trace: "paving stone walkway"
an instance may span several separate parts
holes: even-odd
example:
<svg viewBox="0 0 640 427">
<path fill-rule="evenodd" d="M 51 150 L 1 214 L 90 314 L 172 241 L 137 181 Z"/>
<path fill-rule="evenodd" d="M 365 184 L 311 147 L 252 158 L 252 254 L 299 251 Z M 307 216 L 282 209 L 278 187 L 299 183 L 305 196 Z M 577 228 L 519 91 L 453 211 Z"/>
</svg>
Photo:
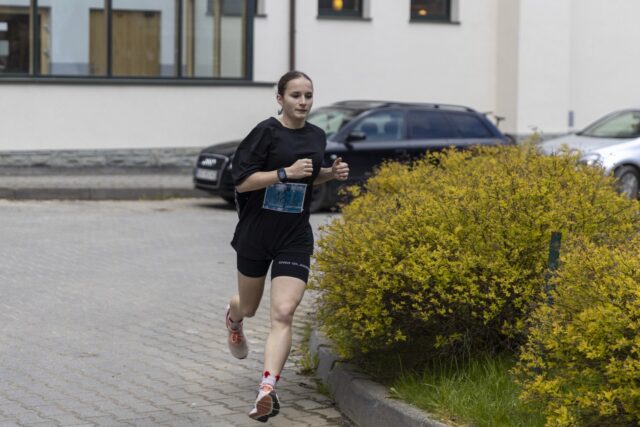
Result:
<svg viewBox="0 0 640 427">
<path fill-rule="evenodd" d="M 261 426 L 247 417 L 261 368 L 264 337 L 268 327 L 268 287 L 258 315 L 246 323 L 247 335 L 254 344 L 248 360 L 237 362 L 228 355 L 222 317 L 228 297 L 235 289 L 235 254 L 229 245 L 237 215 L 218 199 L 183 199 L 179 200 L 130 202 L 0 201 L 0 426 Z M 278 390 L 284 405 L 281 415 L 269 421 L 272 426 L 349 426 L 327 397 L 317 392 L 314 380 L 298 374 L 294 354 L 286 368 Z M 296 318 L 298 345 L 303 321 L 308 319 L 313 308 L 309 294 Z M 329 221 L 329 215 L 313 215 L 314 225 Z"/>
</svg>

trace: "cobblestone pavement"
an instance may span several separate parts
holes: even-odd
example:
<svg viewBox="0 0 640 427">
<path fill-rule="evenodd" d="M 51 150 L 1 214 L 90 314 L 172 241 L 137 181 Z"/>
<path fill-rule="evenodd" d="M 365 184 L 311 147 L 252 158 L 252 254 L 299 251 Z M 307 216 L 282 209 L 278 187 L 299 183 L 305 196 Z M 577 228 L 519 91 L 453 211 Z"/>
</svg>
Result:
<svg viewBox="0 0 640 427">
<path fill-rule="evenodd" d="M 116 425 L 153 426 L 243 426 L 264 425 L 247 417 L 262 367 L 261 362 L 265 334 L 268 329 L 268 291 L 256 317 L 246 322 L 246 332 L 253 345 L 249 358 L 238 362 L 227 353 L 222 311 L 235 287 L 235 254 L 229 245 L 236 217 L 234 211 L 213 199 L 185 199 L 164 201 L 115 202 L 22 202 L 0 201 L 0 426 Z M 272 426 L 349 426 L 328 398 L 317 392 L 314 380 L 296 373 L 295 356 L 290 359 L 278 388 L 283 404 L 282 414 L 270 420 Z M 296 317 L 297 330 L 296 343 L 300 342 L 301 323 L 311 312 L 310 294 Z M 328 215 L 313 215 L 315 225 L 329 221 Z"/>
</svg>

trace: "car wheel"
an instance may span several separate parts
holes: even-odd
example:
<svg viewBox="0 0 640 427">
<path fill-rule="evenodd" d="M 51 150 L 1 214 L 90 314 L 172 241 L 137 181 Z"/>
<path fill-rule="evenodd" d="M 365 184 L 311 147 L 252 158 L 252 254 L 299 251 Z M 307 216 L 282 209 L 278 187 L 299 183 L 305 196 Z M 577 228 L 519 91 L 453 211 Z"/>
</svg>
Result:
<svg viewBox="0 0 640 427">
<path fill-rule="evenodd" d="M 310 210 L 312 213 L 320 211 L 325 205 L 325 201 L 328 189 L 326 184 L 321 184 L 313 187 L 312 198 L 310 208 Z"/>
<path fill-rule="evenodd" d="M 615 176 L 618 180 L 618 184 L 620 193 L 632 199 L 637 199 L 638 195 L 638 191 L 640 186 L 640 177 L 637 169 L 631 166 L 623 166 L 615 171 Z"/>
</svg>

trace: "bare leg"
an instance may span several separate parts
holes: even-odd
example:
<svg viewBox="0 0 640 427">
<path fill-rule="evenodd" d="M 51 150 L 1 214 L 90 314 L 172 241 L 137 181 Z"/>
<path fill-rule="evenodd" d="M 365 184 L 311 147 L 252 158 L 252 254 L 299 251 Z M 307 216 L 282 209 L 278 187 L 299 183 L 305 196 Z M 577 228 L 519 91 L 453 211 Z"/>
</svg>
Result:
<svg viewBox="0 0 640 427">
<path fill-rule="evenodd" d="M 246 317 L 253 317 L 259 306 L 263 293 L 266 276 L 256 278 L 246 276 L 239 272 L 238 273 L 238 291 L 239 293 L 233 296 L 230 301 L 230 315 L 231 319 L 237 322 Z"/>
<path fill-rule="evenodd" d="M 274 375 L 279 375 L 283 368 L 290 352 L 292 339 L 292 327 L 293 316 L 297 307 L 302 299 L 306 286 L 305 282 L 297 278 L 286 276 L 278 276 L 272 280 L 271 287 L 271 331 L 266 342 L 264 358 L 264 370 L 268 371 Z"/>
</svg>

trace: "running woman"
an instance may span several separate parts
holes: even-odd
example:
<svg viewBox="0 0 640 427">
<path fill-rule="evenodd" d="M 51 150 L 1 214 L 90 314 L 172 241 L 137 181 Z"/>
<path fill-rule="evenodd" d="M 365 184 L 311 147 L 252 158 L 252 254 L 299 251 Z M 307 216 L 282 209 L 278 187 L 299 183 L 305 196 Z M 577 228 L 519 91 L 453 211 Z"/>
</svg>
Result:
<svg viewBox="0 0 640 427">
<path fill-rule="evenodd" d="M 239 220 L 231 243 L 237 253 L 238 293 L 231 298 L 225 314 L 229 348 L 232 355 L 239 359 L 246 358 L 249 350 L 247 340 L 243 332 L 243 319 L 254 315 L 261 301 L 267 272 L 271 265 L 271 330 L 266 341 L 264 355 L 264 367 L 255 404 L 248 416 L 263 423 L 279 413 L 280 407 L 276 386 L 291 349 L 293 315 L 303 296 L 308 278 L 313 245 L 312 229 L 309 222 L 312 186 L 335 179 L 347 180 L 349 172 L 349 166 L 338 157 L 330 167 L 322 168 L 326 139 L 325 131 L 306 121 L 313 104 L 313 83 L 307 75 L 298 71 L 290 71 L 282 76 L 278 83 L 276 99 L 281 108 L 281 115 L 277 118 L 271 117 L 258 124 L 241 143 L 232 161 L 232 174 L 236 188 L 236 203 L 239 215 Z"/>
</svg>

